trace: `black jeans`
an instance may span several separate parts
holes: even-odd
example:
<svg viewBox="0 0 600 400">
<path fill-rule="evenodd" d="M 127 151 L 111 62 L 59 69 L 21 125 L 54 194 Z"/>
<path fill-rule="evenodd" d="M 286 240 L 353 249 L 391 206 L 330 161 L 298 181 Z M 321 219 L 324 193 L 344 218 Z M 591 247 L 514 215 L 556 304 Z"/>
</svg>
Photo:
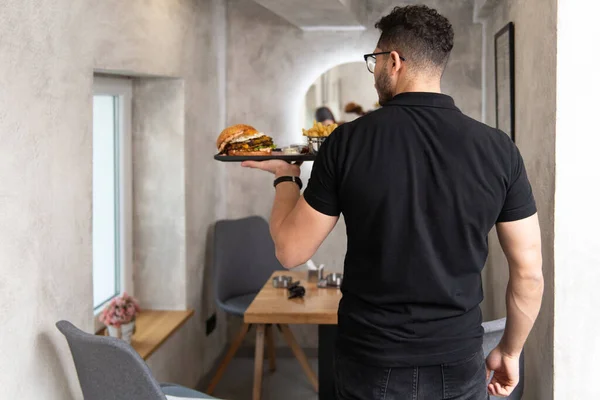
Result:
<svg viewBox="0 0 600 400">
<path fill-rule="evenodd" d="M 447 364 L 423 367 L 395 368 L 372 367 L 344 357 L 343 354 L 336 354 L 335 363 L 336 396 L 338 400 L 486 400 L 490 398 L 487 393 L 485 359 L 481 351 L 467 358 L 457 362 Z"/>
</svg>

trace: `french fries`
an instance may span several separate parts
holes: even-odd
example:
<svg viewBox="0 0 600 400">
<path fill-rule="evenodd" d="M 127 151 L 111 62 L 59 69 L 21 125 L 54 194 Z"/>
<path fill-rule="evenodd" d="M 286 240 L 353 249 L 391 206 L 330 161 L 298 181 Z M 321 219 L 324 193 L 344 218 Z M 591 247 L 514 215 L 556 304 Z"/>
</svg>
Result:
<svg viewBox="0 0 600 400">
<path fill-rule="evenodd" d="M 320 122 L 314 121 L 313 125 L 314 126 L 307 130 L 306 129 L 302 129 L 304 136 L 313 137 L 326 137 L 330 135 L 338 126 L 337 124 L 324 125 Z"/>
</svg>

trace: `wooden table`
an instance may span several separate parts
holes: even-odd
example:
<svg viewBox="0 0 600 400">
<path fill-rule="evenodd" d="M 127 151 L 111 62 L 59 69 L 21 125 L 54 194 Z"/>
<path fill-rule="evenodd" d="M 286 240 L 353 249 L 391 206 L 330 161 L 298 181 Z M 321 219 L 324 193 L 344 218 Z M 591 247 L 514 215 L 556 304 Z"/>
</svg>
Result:
<svg viewBox="0 0 600 400">
<path fill-rule="evenodd" d="M 143 310 L 136 318 L 136 331 L 132 338 L 131 346 L 136 350 L 145 361 L 194 314 L 194 310 L 173 311 L 169 310 Z M 104 329 L 98 334 L 105 334 Z"/>
<path fill-rule="evenodd" d="M 254 324 L 258 325 L 257 332 L 255 363 L 254 389 L 253 400 L 259 400 L 261 392 L 264 352 L 265 328 L 274 325 L 278 326 L 288 344 L 299 361 L 312 384 L 319 393 L 319 399 L 327 399 L 334 398 L 333 379 L 333 350 L 339 302 L 342 296 L 341 290 L 333 288 L 318 288 L 316 283 L 307 283 L 307 272 L 278 271 L 271 276 L 244 314 L 244 322 L 249 325 Z M 288 324 L 319 324 L 319 377 L 318 381 L 308 362 L 303 351 L 296 341 L 289 328 Z M 272 284 L 272 278 L 279 275 L 288 275 L 293 277 L 294 281 L 299 280 L 301 285 L 305 287 L 306 291 L 304 298 L 288 299 L 288 290 L 275 288 Z M 269 356 L 273 363 L 273 359 L 272 338 L 269 342 Z M 266 331 L 267 338 L 272 337 L 272 333 Z M 270 368 L 274 370 L 274 363 Z"/>
<path fill-rule="evenodd" d="M 283 271 L 278 271 L 271 276 L 244 314 L 244 322 L 251 324 L 325 324 L 337 325 L 338 307 L 341 296 L 341 290 L 333 288 L 318 288 L 316 283 L 307 283 L 306 278 L 307 272 Z M 293 276 L 294 281 L 300 281 L 301 285 L 305 287 L 306 291 L 304 298 L 288 299 L 288 290 L 276 288 L 272 286 L 272 278 L 281 275 Z"/>
</svg>

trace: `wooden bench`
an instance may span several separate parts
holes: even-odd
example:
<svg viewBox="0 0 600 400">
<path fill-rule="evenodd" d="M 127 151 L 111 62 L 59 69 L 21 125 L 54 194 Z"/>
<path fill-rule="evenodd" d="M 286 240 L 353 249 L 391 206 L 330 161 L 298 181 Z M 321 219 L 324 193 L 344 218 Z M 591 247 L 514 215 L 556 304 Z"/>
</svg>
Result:
<svg viewBox="0 0 600 400">
<path fill-rule="evenodd" d="M 143 310 L 136 318 L 136 331 L 132 338 L 131 345 L 145 361 L 170 337 L 178 330 L 182 327 L 185 322 L 194 314 L 194 310 L 173 311 L 167 310 Z M 106 329 L 102 329 L 97 333 L 101 335 L 106 335 Z"/>
</svg>

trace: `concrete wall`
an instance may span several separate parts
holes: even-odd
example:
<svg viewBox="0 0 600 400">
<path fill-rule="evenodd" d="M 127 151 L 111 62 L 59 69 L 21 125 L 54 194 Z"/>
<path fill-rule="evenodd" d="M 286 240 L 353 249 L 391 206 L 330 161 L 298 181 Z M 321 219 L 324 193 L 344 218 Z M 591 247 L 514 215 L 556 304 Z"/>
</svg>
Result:
<svg viewBox="0 0 600 400">
<path fill-rule="evenodd" d="M 185 230 L 185 207 L 184 166 L 185 155 L 184 130 L 184 88 L 183 81 L 179 79 L 156 79 L 139 78 L 134 81 L 133 94 L 133 125 L 132 129 L 133 169 L 133 241 L 135 273 L 134 292 L 139 301 L 147 307 L 158 309 L 181 309 L 186 307 L 185 288 L 186 277 Z"/>
<path fill-rule="evenodd" d="M 368 20 L 371 28 L 362 32 L 303 32 L 281 18 L 255 3 L 241 0 L 229 0 L 228 5 L 228 35 L 227 124 L 247 123 L 273 136 L 278 144 L 296 143 L 302 139 L 303 120 L 301 111 L 307 90 L 320 75 L 335 66 L 350 62 L 361 62 L 363 54 L 373 52 L 380 34 L 372 27 L 374 22 L 400 3 L 389 0 L 370 1 Z M 429 2 L 452 21 L 456 31 L 455 48 L 443 81 L 443 90 L 455 97 L 458 106 L 468 115 L 480 120 L 482 107 L 481 26 L 473 23 L 473 1 L 463 0 L 450 2 L 438 0 Z M 272 179 L 259 171 L 243 170 L 238 165 L 227 165 L 226 169 L 228 186 L 228 217 L 235 218 L 255 214 L 268 217 L 273 199 Z M 315 261 L 326 264 L 330 271 L 342 271 L 346 245 L 345 227 L 341 220 L 314 257 Z M 316 345 L 315 333 L 308 328 L 296 330 L 300 343 L 306 346 Z M 310 164 L 302 166 L 304 182 L 308 179 L 310 168 Z"/>
<path fill-rule="evenodd" d="M 554 220 L 556 101 L 556 32 L 557 12 L 555 0 L 542 0 L 526 2 L 516 0 L 490 1 L 492 5 L 482 17 L 484 21 L 484 62 L 485 76 L 484 87 L 485 123 L 495 127 L 494 35 L 510 21 L 515 22 L 516 142 L 523 156 L 536 199 L 542 232 L 544 265 L 544 275 L 546 283 L 544 301 L 540 315 L 525 348 L 526 366 L 525 399 L 552 399 L 553 359 L 554 257 L 553 247 L 555 226 Z M 508 266 L 497 240 L 496 232 L 492 232 L 489 237 L 490 253 L 484 281 L 486 300 L 483 306 L 488 319 L 506 316 L 505 301 L 505 291 L 508 280 Z"/>
<path fill-rule="evenodd" d="M 217 199 L 224 189 L 218 175 L 220 166 L 211 160 L 213 139 L 224 123 L 224 2 L 181 0 L 164 2 L 129 1 L 5 0 L 0 3 L 0 231 L 0 379 L 3 398 L 64 400 L 82 398 L 66 341 L 53 326 L 58 319 L 67 319 L 87 331 L 92 331 L 92 242 L 91 238 L 92 182 L 92 87 L 94 70 L 137 76 L 161 76 L 181 79 L 173 82 L 137 80 L 135 93 L 148 99 L 134 102 L 134 128 L 138 153 L 134 154 L 137 231 L 136 265 L 139 278 L 148 282 L 136 283 L 145 305 L 184 306 L 196 308 L 196 316 L 149 360 L 157 378 L 194 385 L 223 347 L 225 323 L 219 326 L 217 332 L 205 340 L 203 319 L 212 309 L 203 293 L 206 236 L 209 226 L 224 208 Z M 155 278 L 165 278 L 164 285 L 156 285 Z"/>
<path fill-rule="evenodd" d="M 597 294 L 600 280 L 600 237 L 597 230 L 600 225 L 600 213 L 597 208 L 600 203 L 600 161 L 597 154 L 600 143 L 600 129 L 597 122 L 597 103 L 596 94 L 600 92 L 600 81 L 593 70 L 600 61 L 598 52 L 585 50 L 598 47 L 594 42 L 600 35 L 600 27 L 593 12 L 581 12 L 591 5 L 583 0 L 558 0 L 557 90 L 556 164 L 555 251 L 554 359 L 554 383 L 555 399 L 591 399 L 599 397 L 594 383 L 597 376 L 600 347 L 598 343 L 600 298 Z"/>
</svg>

